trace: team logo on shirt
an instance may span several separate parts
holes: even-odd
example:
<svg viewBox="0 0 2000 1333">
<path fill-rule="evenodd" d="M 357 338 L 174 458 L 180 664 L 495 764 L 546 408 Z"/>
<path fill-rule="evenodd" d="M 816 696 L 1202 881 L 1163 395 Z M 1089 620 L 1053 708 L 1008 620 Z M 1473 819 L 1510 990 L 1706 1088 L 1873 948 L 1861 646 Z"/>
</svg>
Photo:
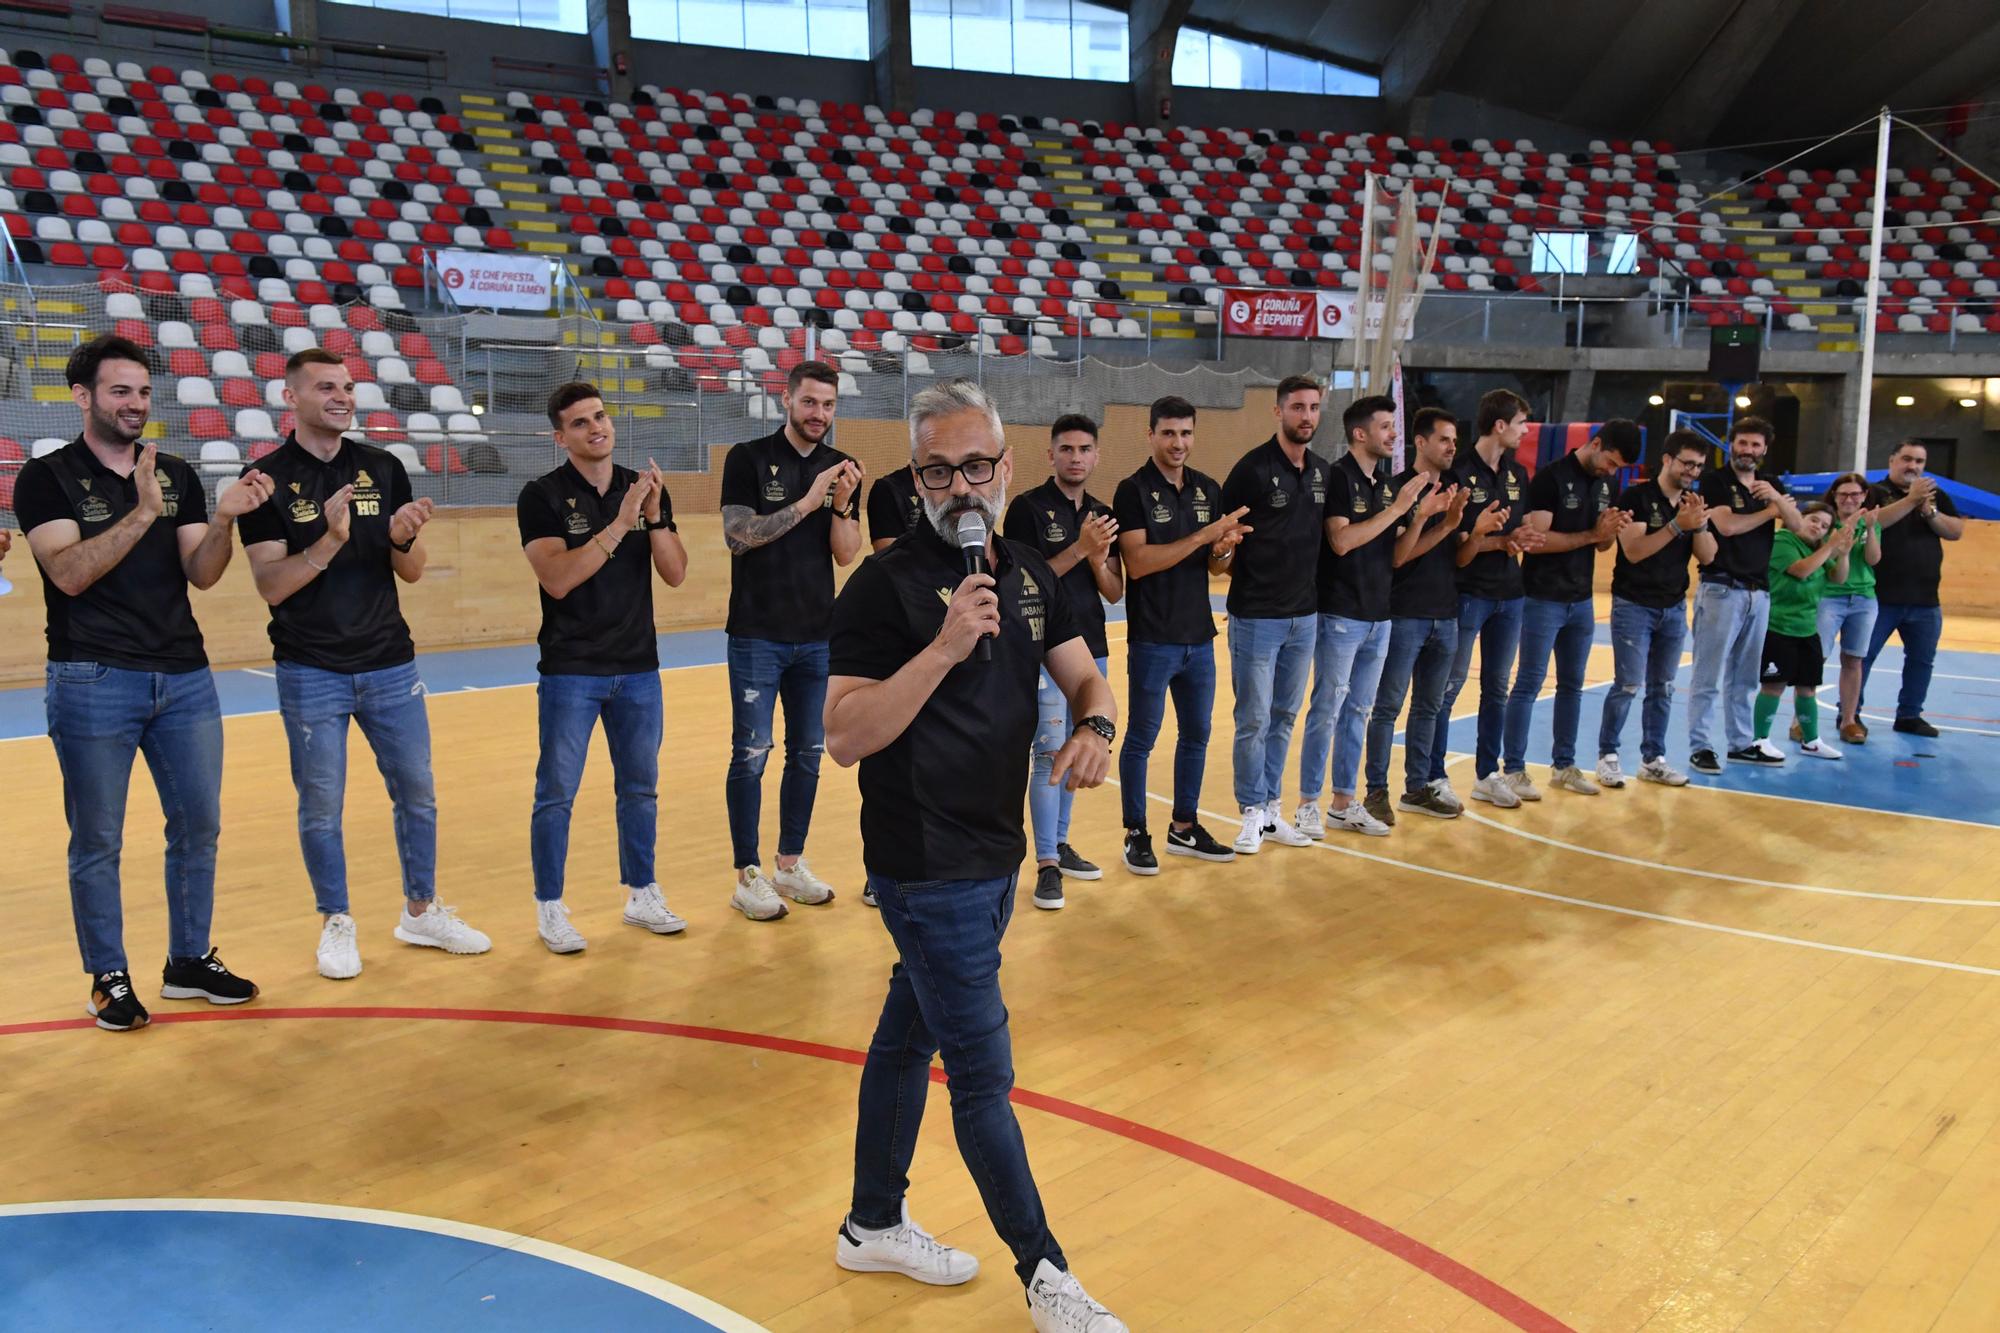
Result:
<svg viewBox="0 0 2000 1333">
<path fill-rule="evenodd" d="M 1323 506 L 1326 498 L 1325 485 L 1325 475 L 1316 469 L 1312 472 L 1311 485 L 1311 492 L 1314 504 Z"/>
<path fill-rule="evenodd" d="M 1505 486 L 1506 493 L 1510 501 L 1518 501 L 1521 497 L 1521 489 L 1517 478 L 1511 474 L 1506 477 Z"/>
<path fill-rule="evenodd" d="M 1271 479 L 1273 484 L 1273 490 L 1270 500 L 1271 507 L 1275 509 L 1283 509 L 1289 502 L 1289 497 L 1283 489 L 1281 479 L 1278 474 L 1273 474 Z"/>
<path fill-rule="evenodd" d="M 1045 511 L 1049 521 L 1045 531 L 1045 540 L 1055 544 L 1068 541 L 1068 531 L 1058 520 L 1054 511 Z"/>
<path fill-rule="evenodd" d="M 1039 585 L 1024 568 L 1021 574 L 1021 592 L 1018 606 L 1028 625 L 1032 639 L 1038 643 L 1044 639 L 1046 610 Z"/>
<path fill-rule="evenodd" d="M 1600 509 L 1608 506 L 1611 500 L 1609 483 L 1600 479 L 1595 488 L 1595 502 Z"/>
<path fill-rule="evenodd" d="M 375 484 L 370 475 L 365 469 L 358 469 L 353 484 L 358 491 L 373 489 Z"/>
<path fill-rule="evenodd" d="M 1565 510 L 1572 510 L 1580 508 L 1581 501 L 1572 484 L 1564 482 L 1562 503 Z"/>
<path fill-rule="evenodd" d="M 162 508 L 162 517 L 170 519 L 175 518 L 178 512 L 178 492 L 166 478 L 162 477 L 161 482 Z"/>
<path fill-rule="evenodd" d="M 951 589 L 947 587 L 940 587 L 935 590 L 942 603 L 948 606 L 951 600 Z"/>
<path fill-rule="evenodd" d="M 1474 504 L 1485 504 L 1490 497 L 1485 487 L 1475 482 L 1471 486 L 1469 494 L 1469 501 Z"/>
<path fill-rule="evenodd" d="M 590 518 L 586 515 L 574 510 L 565 516 L 565 529 L 570 535 L 579 536 L 588 536 L 591 532 Z M 575 502 L 572 498 L 569 503 L 573 506 Z"/>
<path fill-rule="evenodd" d="M 778 476 L 779 468 L 775 465 L 769 465 L 769 474 L 763 488 L 763 496 L 766 501 L 782 502 L 787 499 L 786 489 L 783 482 Z"/>
<path fill-rule="evenodd" d="M 1649 505 L 1649 519 L 1648 523 L 1649 531 L 1655 531 L 1664 526 L 1666 521 L 1665 512 L 1661 504 L 1653 500 Z"/>
<path fill-rule="evenodd" d="M 1731 508 L 1736 511 L 1742 511 L 1748 508 L 1748 493 L 1740 485 L 1732 484 L 1731 501 Z"/>
<path fill-rule="evenodd" d="M 78 514 L 80 522 L 99 523 L 109 520 L 112 516 L 111 506 L 100 497 L 92 495 L 85 498 L 78 507 Z"/>
<path fill-rule="evenodd" d="M 294 501 L 289 508 L 290 516 L 295 523 L 303 524 L 312 522 L 319 517 L 320 511 L 317 505 L 310 499 L 301 498 Z"/>
<path fill-rule="evenodd" d="M 1165 525 L 1171 522 L 1172 515 L 1166 506 L 1160 502 L 1161 498 L 1158 490 L 1150 491 L 1151 497 L 1155 503 L 1151 515 L 1153 523 Z"/>
<path fill-rule="evenodd" d="M 1195 522 L 1202 525 L 1208 524 L 1211 520 L 1210 506 L 1204 491 L 1199 487 L 1195 489 L 1194 500 L 1194 508 Z"/>
<path fill-rule="evenodd" d="M 1385 481 L 1377 486 L 1377 501 L 1380 506 L 1385 507 L 1391 503 L 1392 498 L 1391 489 Z"/>
</svg>

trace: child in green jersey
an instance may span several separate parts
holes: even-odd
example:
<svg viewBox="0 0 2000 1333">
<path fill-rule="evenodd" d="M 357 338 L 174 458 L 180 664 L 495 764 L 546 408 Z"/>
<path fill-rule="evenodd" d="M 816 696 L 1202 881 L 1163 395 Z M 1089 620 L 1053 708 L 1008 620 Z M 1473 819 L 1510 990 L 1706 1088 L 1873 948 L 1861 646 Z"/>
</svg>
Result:
<svg viewBox="0 0 2000 1333">
<path fill-rule="evenodd" d="M 1774 538 L 1769 568 L 1770 606 L 1760 690 L 1754 706 L 1755 746 L 1773 757 L 1783 757 L 1768 738 L 1785 687 L 1794 688 L 1794 708 L 1801 754 L 1824 759 L 1841 759 L 1841 751 L 1820 738 L 1815 693 L 1824 672 L 1824 652 L 1818 629 L 1818 606 L 1829 578 L 1844 584 L 1848 573 L 1848 556 L 1858 535 L 1860 519 L 1836 524 L 1833 508 L 1821 501 L 1806 508 L 1803 534 L 1780 527 Z"/>
</svg>

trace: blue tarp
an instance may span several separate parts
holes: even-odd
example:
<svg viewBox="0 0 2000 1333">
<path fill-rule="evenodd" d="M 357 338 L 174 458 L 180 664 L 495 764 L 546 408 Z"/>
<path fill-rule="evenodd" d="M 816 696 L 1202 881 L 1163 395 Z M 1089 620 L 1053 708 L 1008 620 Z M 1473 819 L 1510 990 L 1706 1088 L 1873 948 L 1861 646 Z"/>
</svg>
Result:
<svg viewBox="0 0 2000 1333">
<path fill-rule="evenodd" d="M 1934 476 L 1941 489 L 1948 494 L 1963 517 L 1987 520 L 2000 520 L 2000 495 L 1947 478 Z M 1811 496 L 1822 495 L 1837 477 L 1845 473 L 1825 472 L 1809 474 L 1784 474 L 1784 481 L 1795 494 Z M 1877 469 L 1864 474 L 1871 483 L 1882 481 L 1886 476 L 1886 470 Z"/>
</svg>

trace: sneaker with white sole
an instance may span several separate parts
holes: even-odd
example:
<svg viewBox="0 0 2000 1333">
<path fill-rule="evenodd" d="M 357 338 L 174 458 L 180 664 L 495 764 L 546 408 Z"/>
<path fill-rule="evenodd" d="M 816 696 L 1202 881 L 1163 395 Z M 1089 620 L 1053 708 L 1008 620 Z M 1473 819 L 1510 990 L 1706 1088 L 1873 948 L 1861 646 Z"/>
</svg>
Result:
<svg viewBox="0 0 2000 1333">
<path fill-rule="evenodd" d="M 778 892 L 800 904 L 816 906 L 831 902 L 836 897 L 833 888 L 815 875 L 802 856 L 792 866 L 779 868 L 770 881 Z"/>
<path fill-rule="evenodd" d="M 651 883 L 641 888 L 630 888 L 622 919 L 624 923 L 644 928 L 656 934 L 669 935 L 684 932 L 687 923 L 670 909 L 665 902 L 658 883 Z"/>
<path fill-rule="evenodd" d="M 1391 833 L 1390 826 L 1369 813 L 1360 801 L 1351 801 L 1347 806 L 1337 809 L 1329 808 L 1326 817 L 1328 831 L 1345 831 L 1383 838 Z"/>
<path fill-rule="evenodd" d="M 933 1286 L 958 1286 L 970 1281 L 980 1272 L 977 1257 L 940 1242 L 911 1220 L 905 1203 L 901 1225 L 882 1231 L 869 1231 L 856 1227 L 850 1219 L 843 1220 L 836 1239 L 836 1264 L 847 1271 L 896 1273 Z"/>
<path fill-rule="evenodd" d="M 1462 812 L 1462 808 L 1455 803 L 1447 803 L 1432 786 L 1426 785 L 1414 791 L 1406 791 L 1397 801 L 1397 808 L 1403 811 L 1422 814 L 1441 819 L 1457 818 Z"/>
<path fill-rule="evenodd" d="M 1091 1297 L 1074 1276 L 1043 1258 L 1028 1283 L 1027 1301 L 1036 1333 L 1129 1333 L 1128 1326 Z"/>
<path fill-rule="evenodd" d="M 1801 754 L 1819 759 L 1836 760 L 1843 758 L 1843 752 L 1823 739 L 1800 743 L 1799 748 Z"/>
<path fill-rule="evenodd" d="M 398 941 L 425 947 L 440 948 L 451 954 L 468 955 L 486 953 L 491 947 L 490 939 L 458 918 L 455 908 L 443 906 L 432 900 L 421 915 L 411 916 L 406 902 L 393 934 Z"/>
<path fill-rule="evenodd" d="M 1440 778 L 1431 781 L 1428 785 L 1430 790 L 1437 796 L 1441 804 L 1451 809 L 1456 813 L 1462 813 L 1464 809 L 1463 801 L 1460 799 L 1447 778 Z"/>
<path fill-rule="evenodd" d="M 1235 852 L 1240 855 L 1253 855 L 1259 852 L 1265 837 L 1266 824 L 1265 811 L 1262 806 L 1250 806 L 1241 808 L 1241 825 L 1232 845 Z"/>
<path fill-rule="evenodd" d="M 771 881 L 764 876 L 757 866 L 742 868 L 729 904 L 754 921 L 776 920 L 787 915 L 788 910 Z"/>
<path fill-rule="evenodd" d="M 1472 799 L 1489 803 L 1504 809 L 1517 808 L 1522 802 L 1502 774 L 1496 772 L 1477 779 L 1471 790 Z"/>
<path fill-rule="evenodd" d="M 1542 799 L 1542 794 L 1532 781 L 1525 769 L 1517 771 L 1502 773 L 1502 779 L 1520 800 L 1526 802 L 1538 801 Z"/>
<path fill-rule="evenodd" d="M 1583 774 L 1582 770 L 1574 765 L 1554 769 L 1551 776 L 1551 785 L 1558 789 L 1581 795 L 1592 796 L 1600 794 L 1600 787 Z"/>
<path fill-rule="evenodd" d="M 1785 761 L 1785 756 L 1782 750 L 1767 738 L 1762 737 L 1754 739 L 1751 744 L 1738 750 L 1731 751 L 1729 757 L 1733 759 L 1741 758 L 1746 762 L 1769 765 L 1782 765 Z"/>
<path fill-rule="evenodd" d="M 1279 811 L 1279 802 L 1274 799 L 1264 806 L 1265 821 L 1264 838 L 1267 842 L 1293 847 L 1310 846 L 1311 837 L 1285 819 Z"/>
<path fill-rule="evenodd" d="M 362 962 L 359 954 L 356 923 L 349 913 L 334 913 L 326 917 L 317 949 L 317 968 L 321 976 L 330 979 L 351 979 L 362 971 Z"/>
<path fill-rule="evenodd" d="M 1296 809 L 1293 820 L 1293 826 L 1309 840 L 1317 841 L 1324 838 L 1325 828 L 1322 812 L 1316 802 L 1301 802 Z"/>
<path fill-rule="evenodd" d="M 537 900 L 538 936 L 550 951 L 559 955 L 581 952 L 586 948 L 587 941 L 572 925 L 568 906 L 560 900 Z"/>
<path fill-rule="evenodd" d="M 1621 788 L 1626 785 L 1626 778 L 1622 771 L 1619 756 L 1614 754 L 1600 756 L 1595 773 L 1596 782 L 1602 787 L 1613 789 Z"/>
<path fill-rule="evenodd" d="M 1688 785 L 1690 779 L 1688 774 L 1672 767 L 1662 757 L 1644 761 L 1638 775 L 1641 780 L 1671 787 L 1678 787 Z"/>
</svg>

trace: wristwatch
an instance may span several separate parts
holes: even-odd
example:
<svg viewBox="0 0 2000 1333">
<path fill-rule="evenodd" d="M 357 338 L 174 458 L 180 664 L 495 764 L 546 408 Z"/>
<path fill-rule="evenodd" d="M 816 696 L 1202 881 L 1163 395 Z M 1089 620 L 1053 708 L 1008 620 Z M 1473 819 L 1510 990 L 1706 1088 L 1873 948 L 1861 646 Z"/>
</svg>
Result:
<svg viewBox="0 0 2000 1333">
<path fill-rule="evenodd" d="M 1116 727 L 1112 721 L 1101 715 L 1093 714 L 1077 720 L 1073 731 L 1088 728 L 1104 739 L 1108 745 L 1115 741 Z"/>
<path fill-rule="evenodd" d="M 390 544 L 397 552 L 408 553 L 413 549 L 417 534 L 413 534 L 407 542 L 398 543 L 391 539 Z"/>
</svg>

